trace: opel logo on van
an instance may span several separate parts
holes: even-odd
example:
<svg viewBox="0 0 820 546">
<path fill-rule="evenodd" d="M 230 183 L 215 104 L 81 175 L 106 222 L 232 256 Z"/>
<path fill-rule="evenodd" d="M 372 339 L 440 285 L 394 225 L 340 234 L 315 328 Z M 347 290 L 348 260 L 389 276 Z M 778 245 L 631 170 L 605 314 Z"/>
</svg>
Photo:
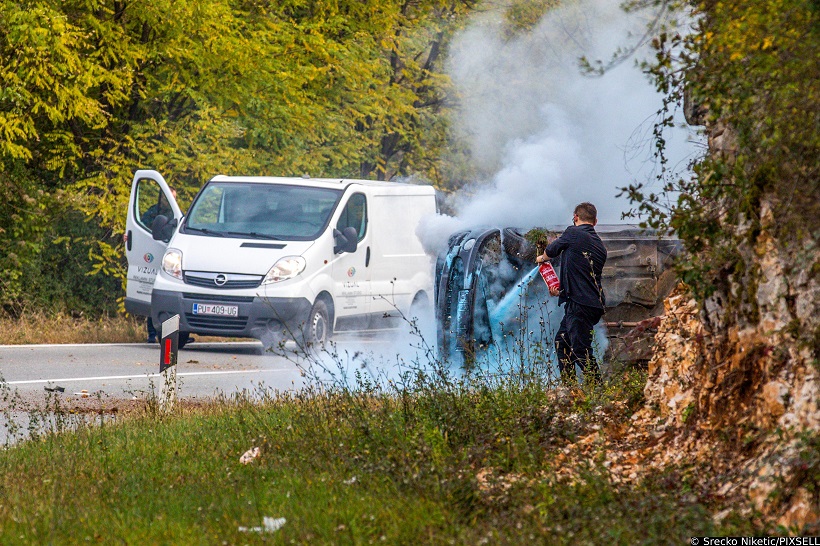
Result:
<svg viewBox="0 0 820 546">
<path fill-rule="evenodd" d="M 222 274 L 218 274 L 214 279 L 214 283 L 218 286 L 222 286 L 226 284 L 227 280 L 227 279 L 226 275 Z"/>
</svg>

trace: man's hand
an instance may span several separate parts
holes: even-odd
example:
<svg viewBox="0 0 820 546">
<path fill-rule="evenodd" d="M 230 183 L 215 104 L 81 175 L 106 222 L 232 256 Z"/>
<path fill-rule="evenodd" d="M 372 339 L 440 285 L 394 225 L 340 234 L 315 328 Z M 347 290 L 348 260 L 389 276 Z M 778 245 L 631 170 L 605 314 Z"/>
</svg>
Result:
<svg viewBox="0 0 820 546">
<path fill-rule="evenodd" d="M 545 261 L 546 261 L 546 257 L 544 254 L 540 254 L 542 255 L 537 256 L 535 260 L 536 263 L 541 263 Z"/>
<path fill-rule="evenodd" d="M 560 288 L 550 288 L 549 291 L 550 295 L 554 297 L 555 297 L 559 296 L 560 292 Z"/>
</svg>

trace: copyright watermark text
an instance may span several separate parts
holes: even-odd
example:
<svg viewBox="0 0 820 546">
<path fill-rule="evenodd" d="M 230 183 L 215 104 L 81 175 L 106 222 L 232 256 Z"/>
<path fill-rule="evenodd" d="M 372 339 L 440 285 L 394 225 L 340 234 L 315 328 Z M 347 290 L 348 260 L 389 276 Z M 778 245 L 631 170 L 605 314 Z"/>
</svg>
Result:
<svg viewBox="0 0 820 546">
<path fill-rule="evenodd" d="M 692 537 L 689 542 L 693 546 L 820 546 L 820 537 Z"/>
</svg>

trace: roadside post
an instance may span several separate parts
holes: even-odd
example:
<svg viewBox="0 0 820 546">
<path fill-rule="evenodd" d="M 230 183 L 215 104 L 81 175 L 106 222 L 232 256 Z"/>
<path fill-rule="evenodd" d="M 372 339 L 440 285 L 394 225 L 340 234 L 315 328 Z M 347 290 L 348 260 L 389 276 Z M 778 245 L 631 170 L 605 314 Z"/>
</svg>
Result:
<svg viewBox="0 0 820 546">
<path fill-rule="evenodd" d="M 175 404 L 177 387 L 176 367 L 178 356 L 179 328 L 179 315 L 175 315 L 162 323 L 161 327 L 160 356 L 160 372 L 163 377 L 163 382 L 160 400 L 159 399 L 160 410 L 164 412 L 170 412 Z"/>
</svg>

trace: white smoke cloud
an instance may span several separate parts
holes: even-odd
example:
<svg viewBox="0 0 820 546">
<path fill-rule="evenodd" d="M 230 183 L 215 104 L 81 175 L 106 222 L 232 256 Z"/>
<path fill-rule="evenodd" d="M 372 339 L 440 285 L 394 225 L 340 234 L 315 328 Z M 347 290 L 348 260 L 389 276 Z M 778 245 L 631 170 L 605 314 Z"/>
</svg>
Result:
<svg viewBox="0 0 820 546">
<path fill-rule="evenodd" d="M 633 45 L 644 32 L 650 14 L 626 13 L 612 0 L 583 0 L 548 12 L 533 30 L 512 38 L 506 38 L 499 11 L 482 14 L 453 41 L 447 68 L 460 95 L 456 124 L 457 135 L 469 143 L 472 158 L 482 171 L 496 174 L 455 198 L 456 219 L 442 216 L 429 219 L 418 231 L 430 250 L 441 251 L 450 233 L 466 227 L 490 225 L 522 227 L 569 225 L 574 205 L 587 200 L 597 205 L 600 223 L 622 223 L 621 214 L 630 208 L 626 197 L 616 198 L 620 188 L 636 181 L 649 182 L 658 168 L 652 160 L 652 127 L 663 98 L 631 59 L 597 77 L 585 76 L 579 68 L 579 58 L 608 61 L 618 48 Z M 697 150 L 693 131 L 679 129 L 667 137 L 670 164 L 682 169 Z M 652 54 L 646 47 L 636 53 L 635 60 Z"/>
</svg>

